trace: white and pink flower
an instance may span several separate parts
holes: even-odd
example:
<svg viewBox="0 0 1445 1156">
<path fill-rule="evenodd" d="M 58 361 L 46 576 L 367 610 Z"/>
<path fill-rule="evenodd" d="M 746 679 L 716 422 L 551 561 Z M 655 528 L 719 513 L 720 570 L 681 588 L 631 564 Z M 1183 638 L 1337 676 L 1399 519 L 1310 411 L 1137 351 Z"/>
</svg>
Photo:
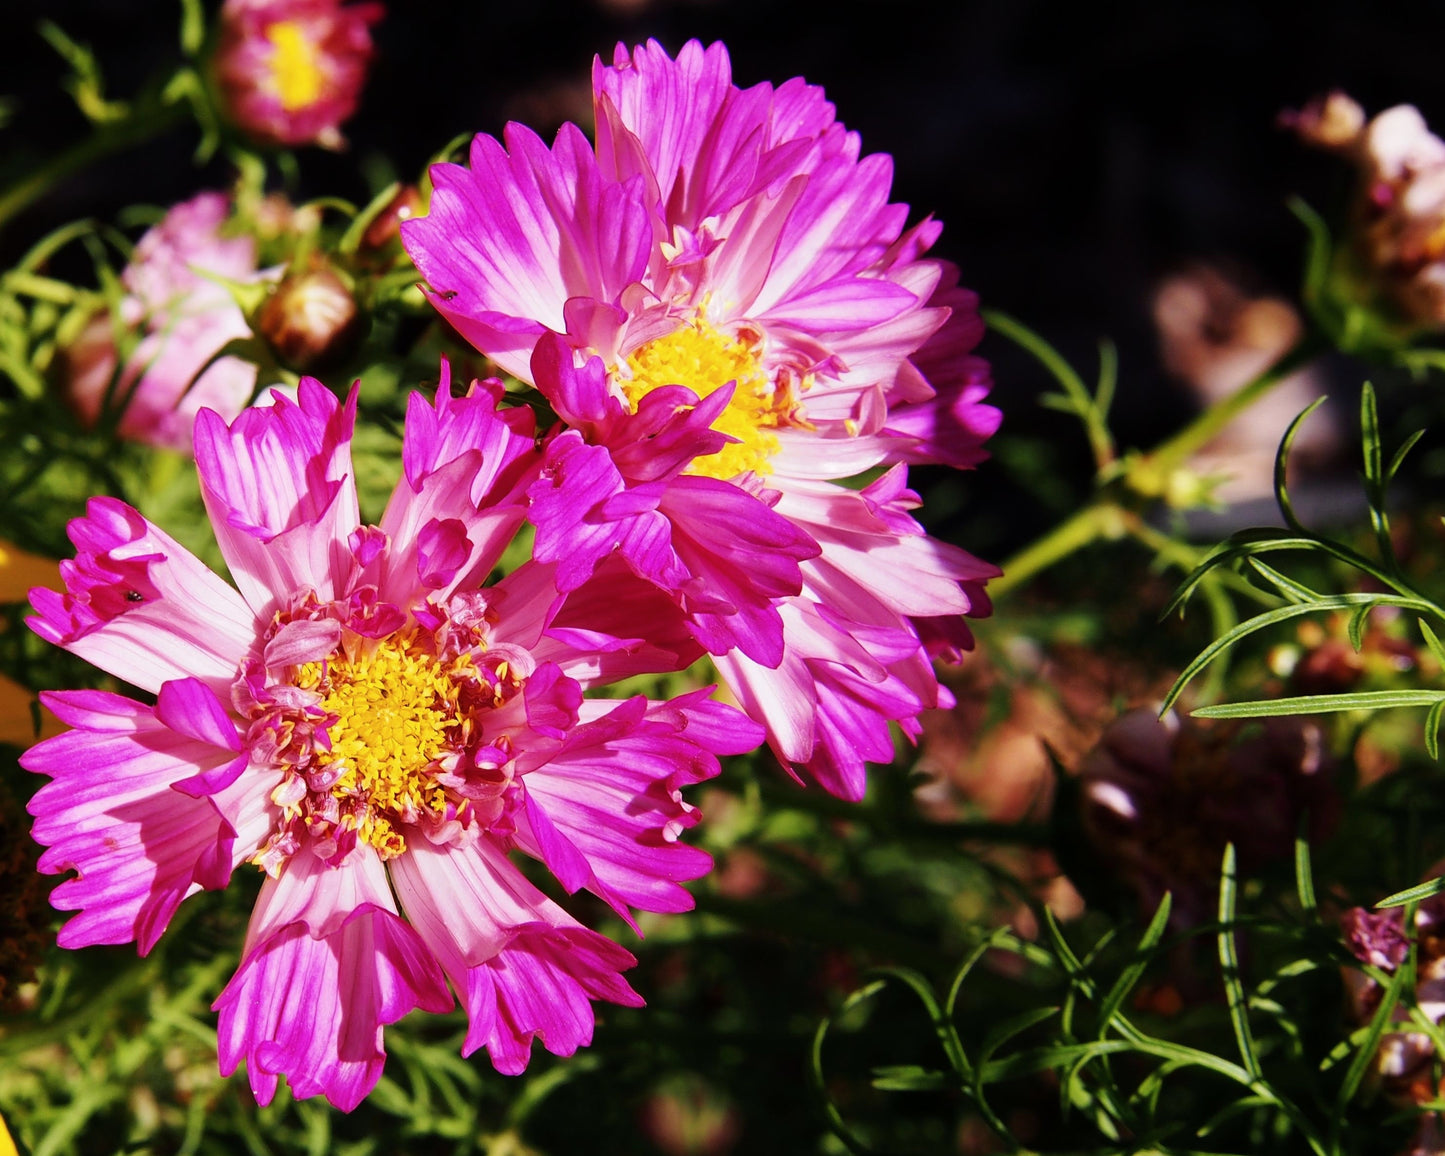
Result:
<svg viewBox="0 0 1445 1156">
<path fill-rule="evenodd" d="M 860 158 L 859 139 L 838 123 L 821 90 L 799 79 L 742 90 L 733 85 L 725 48 L 688 43 L 674 60 L 655 42 L 593 68 L 597 146 L 566 124 L 551 149 L 521 125 L 473 142 L 470 167 L 436 165 L 429 216 L 402 224 L 403 238 L 443 316 L 506 370 L 536 385 L 571 429 L 553 441 L 531 501 L 540 558 L 556 559 L 564 590 L 617 550 L 635 571 L 671 594 L 781 759 L 845 798 L 863 795 L 865 760 L 891 760 L 890 721 L 914 733 L 919 711 L 948 703 L 927 659 L 970 644 L 962 615 L 987 613 L 983 584 L 997 569 L 926 535 L 905 511 L 917 503 L 903 479 L 907 462 L 974 466 L 1000 415 L 985 403 L 989 366 L 971 352 L 982 334 L 974 295 L 958 287 L 955 268 L 924 256 L 941 227 L 927 219 L 905 230 L 907 207 L 888 203 L 892 164 L 885 155 Z M 863 492 L 834 482 L 893 467 Z"/>
<path fill-rule="evenodd" d="M 680 792 L 718 772 L 717 755 L 752 749 L 762 729 L 700 691 L 666 702 L 584 699 L 583 690 L 642 672 L 680 669 L 700 654 L 672 601 L 613 561 L 571 592 L 558 592 L 555 564 L 528 561 L 490 588 L 481 585 L 524 517 L 524 496 L 542 464 L 528 409 L 497 410 L 498 383 L 453 399 L 445 375 L 434 404 L 411 398 L 403 452 L 404 473 L 378 526 L 361 525 L 350 457 L 356 393 L 343 406 L 315 380 L 303 378 L 297 399 L 247 411 L 230 424 L 206 410 L 196 420 L 196 456 L 205 500 L 234 588 L 126 504 L 100 497 L 69 528 L 78 553 L 61 567 L 66 592 L 33 590 L 35 632 L 155 697 L 153 705 L 97 690 L 47 693 L 44 703 L 72 729 L 27 751 L 22 764 L 53 779 L 31 801 L 44 871 L 78 873 L 53 892 L 56 907 L 78 911 L 59 934 L 63 947 L 132 941 L 146 953 L 189 894 L 225 887 L 235 868 L 252 863 L 266 874 L 236 975 L 217 999 L 222 1072 L 244 1063 L 257 1099 L 268 1102 L 283 1075 L 298 1096 L 320 1095 L 349 1110 L 377 1083 L 383 1066 L 382 1028 L 415 1008 L 448 1011 L 455 991 L 471 1018 L 464 1052 L 485 1046 L 499 1071 L 521 1072 L 534 1039 L 562 1056 L 591 1041 L 594 1000 L 641 1003 L 620 973 L 635 962 L 625 949 L 580 924 L 530 883 L 508 856 L 515 848 L 542 860 L 569 893 L 588 888 L 630 921 L 632 908 L 676 912 L 692 905 L 681 883 L 705 873 L 711 858 L 678 839 L 699 817 Z"/>
<path fill-rule="evenodd" d="M 228 290 L 210 276 L 241 283 L 257 277 L 256 241 L 250 236 L 225 234 L 232 207 L 225 193 L 204 192 L 171 208 L 157 225 L 142 236 L 119 280 L 126 292 L 119 305 L 119 319 L 105 313 L 95 317 L 65 352 L 65 395 L 84 422 L 94 424 L 104 415 L 118 415 L 116 429 L 122 437 L 166 448 L 189 451 L 193 421 L 201 408 L 212 408 L 229 420 L 245 407 L 257 385 L 257 367 L 240 357 L 216 357 L 229 342 L 251 336 L 245 317 Z M 114 329 L 117 323 L 144 333 L 122 367 L 118 367 Z"/>
</svg>

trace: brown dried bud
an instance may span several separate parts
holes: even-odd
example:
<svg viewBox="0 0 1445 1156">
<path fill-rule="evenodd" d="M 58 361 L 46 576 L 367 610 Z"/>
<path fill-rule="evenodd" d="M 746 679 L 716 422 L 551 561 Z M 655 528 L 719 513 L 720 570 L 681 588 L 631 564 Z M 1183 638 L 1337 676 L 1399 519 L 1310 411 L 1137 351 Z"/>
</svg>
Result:
<svg viewBox="0 0 1445 1156">
<path fill-rule="evenodd" d="M 1212 911 L 1224 845 L 1235 844 L 1241 870 L 1249 872 L 1291 851 L 1302 815 L 1308 813 L 1312 837 L 1323 835 L 1332 824 L 1337 805 L 1319 728 L 1311 721 L 1295 717 L 1269 718 L 1259 726 L 1205 722 L 1144 709 L 1128 712 L 1114 721 L 1080 766 L 1080 781 L 1084 828 L 1098 851 L 1138 893 L 1144 911 L 1153 911 L 1166 890 L 1174 895 L 1172 924 L 1181 928 L 1201 924 Z"/>
<path fill-rule="evenodd" d="M 258 330 L 282 361 L 299 372 L 311 373 L 344 360 L 353 350 L 362 333 L 362 318 L 353 296 L 341 278 L 330 269 L 320 268 L 286 277 L 262 306 L 258 320 Z"/>
<path fill-rule="evenodd" d="M 370 223 L 363 235 L 361 249 L 365 252 L 379 250 L 399 240 L 401 223 L 419 214 L 424 208 L 421 194 L 415 186 L 405 184 Z"/>
</svg>

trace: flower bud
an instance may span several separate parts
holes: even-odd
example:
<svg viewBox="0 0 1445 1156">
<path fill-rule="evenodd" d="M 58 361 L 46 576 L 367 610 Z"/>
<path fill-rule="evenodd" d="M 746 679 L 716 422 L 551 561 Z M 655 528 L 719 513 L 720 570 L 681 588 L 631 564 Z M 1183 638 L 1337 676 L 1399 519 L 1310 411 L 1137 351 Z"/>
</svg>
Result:
<svg viewBox="0 0 1445 1156">
<path fill-rule="evenodd" d="M 1342 91 L 1333 90 L 1324 97 L 1314 100 L 1298 111 L 1286 110 L 1279 119 L 1281 125 L 1296 132 L 1307 143 L 1322 148 L 1342 150 L 1350 148 L 1357 144 L 1365 123 L 1364 111 L 1358 103 Z"/>
<path fill-rule="evenodd" d="M 369 225 L 362 238 L 361 248 L 365 252 L 374 252 L 388 248 L 399 247 L 401 238 L 400 229 L 401 223 L 423 213 L 425 207 L 419 190 L 413 185 L 404 185 Z"/>
<path fill-rule="evenodd" d="M 353 351 L 362 330 L 362 318 L 351 292 L 339 276 L 330 269 L 322 267 L 287 276 L 276 288 L 261 308 L 258 320 L 259 331 L 283 363 L 300 372 L 310 373 L 342 361 Z"/>
</svg>

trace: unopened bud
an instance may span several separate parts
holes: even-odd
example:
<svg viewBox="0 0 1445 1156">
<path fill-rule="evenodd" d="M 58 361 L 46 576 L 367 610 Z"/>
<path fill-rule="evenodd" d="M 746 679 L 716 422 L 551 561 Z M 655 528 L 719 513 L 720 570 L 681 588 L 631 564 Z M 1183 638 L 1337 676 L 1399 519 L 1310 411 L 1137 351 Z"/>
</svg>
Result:
<svg viewBox="0 0 1445 1156">
<path fill-rule="evenodd" d="M 329 269 L 322 268 L 292 275 L 283 280 L 262 307 L 258 320 L 259 331 L 282 362 L 300 372 L 309 373 L 344 360 L 353 350 L 362 330 L 362 319 L 352 294 L 339 276 Z"/>
<path fill-rule="evenodd" d="M 1284 127 L 1294 130 L 1303 141 L 1316 147 L 1335 150 L 1349 149 L 1359 141 L 1365 125 L 1365 115 L 1361 106 L 1344 92 L 1335 89 L 1324 97 L 1312 101 L 1299 111 L 1289 110 L 1281 114 L 1280 122 Z"/>
<path fill-rule="evenodd" d="M 362 238 L 362 249 L 366 251 L 379 250 L 399 240 L 401 223 L 423 212 L 424 208 L 421 196 L 417 188 L 411 184 L 402 187 L 368 226 Z"/>
</svg>

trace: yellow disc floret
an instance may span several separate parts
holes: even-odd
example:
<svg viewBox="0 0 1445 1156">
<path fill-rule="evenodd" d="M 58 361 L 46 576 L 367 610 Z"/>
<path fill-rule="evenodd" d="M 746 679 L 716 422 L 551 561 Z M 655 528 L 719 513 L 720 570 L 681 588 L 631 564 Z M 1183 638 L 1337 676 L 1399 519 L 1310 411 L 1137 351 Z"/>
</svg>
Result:
<svg viewBox="0 0 1445 1156">
<path fill-rule="evenodd" d="M 275 90 L 285 112 L 294 112 L 315 103 L 321 97 L 324 78 L 320 63 L 320 55 L 314 40 L 296 21 L 279 21 L 266 28 L 266 35 L 273 47 L 270 63 Z"/>
<path fill-rule="evenodd" d="M 703 399 L 734 380 L 737 387 L 725 411 L 713 423 L 712 428 L 739 439 L 716 453 L 695 459 L 686 472 L 727 480 L 744 471 L 771 473 L 770 459 L 781 446 L 774 430 L 791 423 L 797 403 L 788 389 L 779 387 L 762 368 L 754 345 L 724 333 L 699 316 L 672 333 L 643 345 L 628 357 L 619 383 L 634 411 L 642 398 L 659 387 L 682 384 Z"/>
<path fill-rule="evenodd" d="M 349 660 L 343 655 L 298 667 L 296 684 L 322 694 L 321 706 L 338 720 L 329 727 L 330 750 L 317 752 L 321 766 L 342 772 L 330 791 L 338 799 L 361 804 L 357 832 L 388 859 L 405 851 L 405 842 L 391 820 L 414 821 L 425 810 L 439 815 L 446 807 L 445 793 L 428 772 L 461 721 L 456 676 L 471 664 L 465 657 L 446 664 L 413 645 L 412 635 L 393 635 L 370 652 Z"/>
</svg>

